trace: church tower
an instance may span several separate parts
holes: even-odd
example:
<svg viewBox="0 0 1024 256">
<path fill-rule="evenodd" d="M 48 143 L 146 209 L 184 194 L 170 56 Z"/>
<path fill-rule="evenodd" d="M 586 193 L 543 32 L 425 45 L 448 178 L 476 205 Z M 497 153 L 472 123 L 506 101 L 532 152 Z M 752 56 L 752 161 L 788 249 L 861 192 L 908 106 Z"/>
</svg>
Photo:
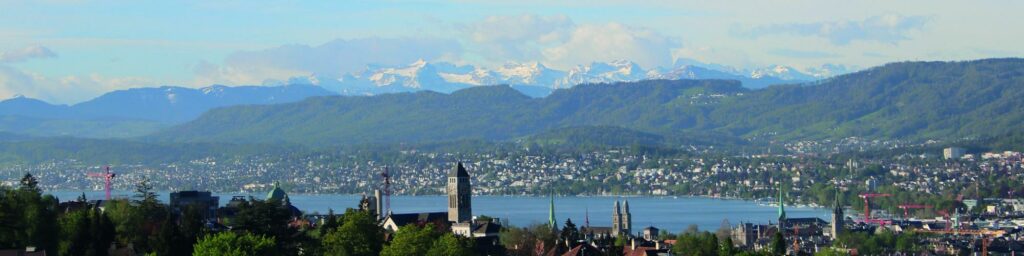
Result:
<svg viewBox="0 0 1024 256">
<path fill-rule="evenodd" d="M 621 217 L 622 227 L 622 232 L 628 235 L 632 232 L 631 214 L 629 209 L 628 200 L 624 200 L 623 207 L 623 212 Z"/>
<path fill-rule="evenodd" d="M 620 232 L 622 227 L 621 224 L 621 209 L 618 200 L 616 200 L 614 204 L 613 216 L 611 217 L 613 218 L 612 223 L 612 229 L 611 231 L 613 236 L 617 237 L 618 236 Z"/>
<path fill-rule="evenodd" d="M 836 195 L 834 201 L 833 209 L 833 213 L 831 221 L 832 226 L 831 227 L 831 234 L 834 239 L 838 237 L 844 226 L 844 214 L 843 209 L 840 203 L 839 196 L 840 191 L 837 185 L 836 191 Z"/>
<path fill-rule="evenodd" d="M 472 219 L 471 210 L 471 194 L 470 177 L 460 161 L 456 167 L 449 172 L 447 189 L 448 201 L 448 220 L 451 222 L 468 222 Z"/>
</svg>

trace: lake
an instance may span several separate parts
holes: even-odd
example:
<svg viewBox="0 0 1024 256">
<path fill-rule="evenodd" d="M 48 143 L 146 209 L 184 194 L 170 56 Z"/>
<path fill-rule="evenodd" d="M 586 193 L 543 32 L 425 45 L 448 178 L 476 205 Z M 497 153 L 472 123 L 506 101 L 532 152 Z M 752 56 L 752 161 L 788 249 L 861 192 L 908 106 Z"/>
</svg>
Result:
<svg viewBox="0 0 1024 256">
<path fill-rule="evenodd" d="M 556 218 L 561 226 L 569 217 L 581 227 L 588 212 L 591 226 L 611 226 L 613 208 L 615 200 L 628 200 L 633 219 L 634 232 L 648 226 L 652 226 L 675 233 L 679 232 L 691 224 L 695 224 L 702 230 L 715 231 L 726 218 L 733 226 L 741 222 L 765 223 L 777 220 L 777 208 L 752 201 L 695 197 L 645 197 L 635 196 L 617 197 L 605 196 L 583 197 L 574 196 L 564 197 L 554 196 Z M 473 196 L 472 203 L 474 215 L 486 215 L 507 220 L 513 225 L 522 226 L 537 223 L 547 223 L 550 199 L 546 197 L 516 196 Z M 292 204 L 307 213 L 326 213 L 330 208 L 340 213 L 346 208 L 355 208 L 362 195 L 310 194 L 289 194 Z M 391 207 L 393 213 L 435 212 L 446 211 L 447 201 L 446 196 L 391 196 Z M 818 217 L 827 221 L 831 215 L 830 209 L 786 206 L 787 217 Z M 225 205 L 232 196 L 253 196 L 260 199 L 265 197 L 266 193 L 213 193 L 219 197 L 221 205 Z M 64 201 L 73 200 L 80 195 L 82 191 L 55 191 L 49 192 Z M 103 199 L 104 191 L 85 191 L 87 199 Z M 128 191 L 116 191 L 111 194 L 116 198 L 129 198 L 133 193 Z M 160 200 L 165 203 L 169 200 L 169 192 L 159 192 Z"/>
</svg>

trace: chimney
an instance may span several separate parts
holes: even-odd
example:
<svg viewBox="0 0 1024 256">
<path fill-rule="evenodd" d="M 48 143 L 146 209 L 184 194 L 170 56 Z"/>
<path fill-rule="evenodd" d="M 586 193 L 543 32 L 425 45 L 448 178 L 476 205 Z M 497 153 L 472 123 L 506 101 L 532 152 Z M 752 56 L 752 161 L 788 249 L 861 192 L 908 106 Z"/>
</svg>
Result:
<svg viewBox="0 0 1024 256">
<path fill-rule="evenodd" d="M 635 250 L 636 248 L 636 241 L 635 239 L 631 239 L 631 250 Z"/>
<path fill-rule="evenodd" d="M 661 242 L 655 242 L 655 248 L 656 250 L 660 250 L 661 248 Z"/>
</svg>

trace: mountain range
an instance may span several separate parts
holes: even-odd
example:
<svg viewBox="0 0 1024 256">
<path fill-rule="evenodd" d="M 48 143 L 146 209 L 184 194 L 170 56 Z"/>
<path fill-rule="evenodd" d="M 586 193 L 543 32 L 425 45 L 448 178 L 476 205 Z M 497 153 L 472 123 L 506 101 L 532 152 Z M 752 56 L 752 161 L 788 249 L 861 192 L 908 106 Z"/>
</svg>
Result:
<svg viewBox="0 0 1024 256">
<path fill-rule="evenodd" d="M 594 133 L 619 135 L 629 130 L 644 141 L 657 136 L 671 142 L 700 138 L 794 140 L 850 137 L 914 140 L 998 136 L 1024 127 L 1024 59 L 987 59 L 967 62 L 907 62 L 895 63 L 808 83 L 749 89 L 736 80 L 650 80 L 583 85 L 554 90 L 548 97 L 532 98 L 508 86 L 475 86 L 448 94 L 426 91 L 368 96 L 340 96 L 318 97 L 287 104 L 225 107 L 212 110 L 193 121 L 164 130 L 146 138 L 158 142 L 183 142 L 284 143 L 317 146 L 375 143 L 415 143 L 475 139 L 494 141 L 520 139 L 574 127 L 588 127 L 554 134 Z M 593 132 L 605 128 L 617 129 L 610 132 Z"/>
<path fill-rule="evenodd" d="M 336 95 L 320 87 L 309 85 L 296 85 L 269 87 L 261 86 L 244 86 L 234 87 L 215 85 L 198 89 L 169 86 L 153 88 L 136 88 L 111 92 L 88 101 L 72 105 L 55 105 L 31 98 L 17 97 L 0 101 L 0 131 L 38 136 L 57 136 L 64 135 L 84 137 L 131 137 L 144 135 L 169 126 L 192 120 L 210 109 L 226 106 L 261 104 L 274 104 L 298 101 L 315 96 Z"/>
<path fill-rule="evenodd" d="M 405 66 L 384 67 L 372 65 L 363 71 L 344 75 L 339 78 L 314 75 L 306 77 L 295 77 L 281 84 L 292 84 L 296 83 L 315 84 L 344 95 L 373 95 L 385 93 L 406 92 L 425 90 L 447 93 L 474 86 L 506 84 L 532 97 L 545 97 L 555 89 L 568 88 L 579 84 L 625 82 L 656 79 L 723 79 L 740 81 L 744 87 L 757 89 L 776 84 L 786 84 L 812 81 L 848 72 L 844 66 L 827 65 L 811 70 L 815 73 L 805 73 L 791 67 L 775 65 L 760 69 L 744 71 L 719 65 L 707 64 L 690 60 L 679 60 L 676 65 L 667 68 L 661 67 L 646 69 L 631 61 L 622 60 L 607 62 L 596 62 L 577 66 L 565 71 L 553 69 L 536 62 L 518 63 L 511 63 L 492 69 L 441 62 L 434 63 L 420 60 Z"/>
<path fill-rule="evenodd" d="M 233 87 L 217 85 L 197 89 L 169 86 L 150 88 L 136 88 L 110 92 L 88 101 L 72 105 L 56 105 L 20 96 L 0 102 L 0 131 L 35 136 L 70 136 L 94 138 L 125 137 L 137 137 L 192 120 L 208 110 L 220 107 L 259 104 L 274 104 L 298 101 L 312 96 L 343 95 L 374 95 L 403 92 L 426 91 L 449 93 L 462 89 L 485 85 L 506 84 L 525 95 L 536 98 L 548 96 L 555 89 L 569 88 L 579 84 L 629 82 L 652 79 L 720 79 L 735 80 L 747 87 L 758 88 L 773 84 L 796 83 L 818 79 L 825 76 L 807 74 L 788 67 L 772 66 L 762 70 L 742 71 L 729 67 L 680 59 L 675 67 L 645 70 L 631 61 L 596 62 L 578 66 L 566 71 L 555 70 L 536 62 L 522 63 L 511 63 L 492 69 L 442 62 L 430 63 L 421 60 L 406 66 L 387 67 L 371 66 L 362 72 L 331 78 L 320 76 L 296 77 L 272 86 L 241 86 Z M 823 74 L 844 72 L 841 66 L 826 68 Z"/>
</svg>

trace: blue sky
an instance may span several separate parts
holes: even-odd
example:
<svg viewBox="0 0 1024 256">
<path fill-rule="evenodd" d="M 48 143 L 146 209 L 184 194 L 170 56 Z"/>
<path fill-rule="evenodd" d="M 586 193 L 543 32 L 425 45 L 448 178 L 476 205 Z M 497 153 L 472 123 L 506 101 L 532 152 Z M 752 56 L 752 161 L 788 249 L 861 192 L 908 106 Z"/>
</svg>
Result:
<svg viewBox="0 0 1024 256">
<path fill-rule="evenodd" d="M 808 69 L 828 64 L 859 68 L 906 60 L 957 60 L 1024 56 L 1024 34 L 1017 31 L 1023 22 L 1024 1 L 570 1 L 551 3 L 555 1 L 202 1 L 0 1 L 0 99 L 18 94 L 64 104 L 76 103 L 116 89 L 165 85 L 200 87 L 215 84 L 242 85 L 311 74 L 336 75 L 358 71 L 370 64 L 393 65 L 409 64 L 419 58 L 491 67 L 508 62 L 537 61 L 551 67 L 563 69 L 593 61 L 633 60 L 645 67 L 670 66 L 677 59 L 690 59 L 748 69 L 778 64 Z"/>
</svg>

